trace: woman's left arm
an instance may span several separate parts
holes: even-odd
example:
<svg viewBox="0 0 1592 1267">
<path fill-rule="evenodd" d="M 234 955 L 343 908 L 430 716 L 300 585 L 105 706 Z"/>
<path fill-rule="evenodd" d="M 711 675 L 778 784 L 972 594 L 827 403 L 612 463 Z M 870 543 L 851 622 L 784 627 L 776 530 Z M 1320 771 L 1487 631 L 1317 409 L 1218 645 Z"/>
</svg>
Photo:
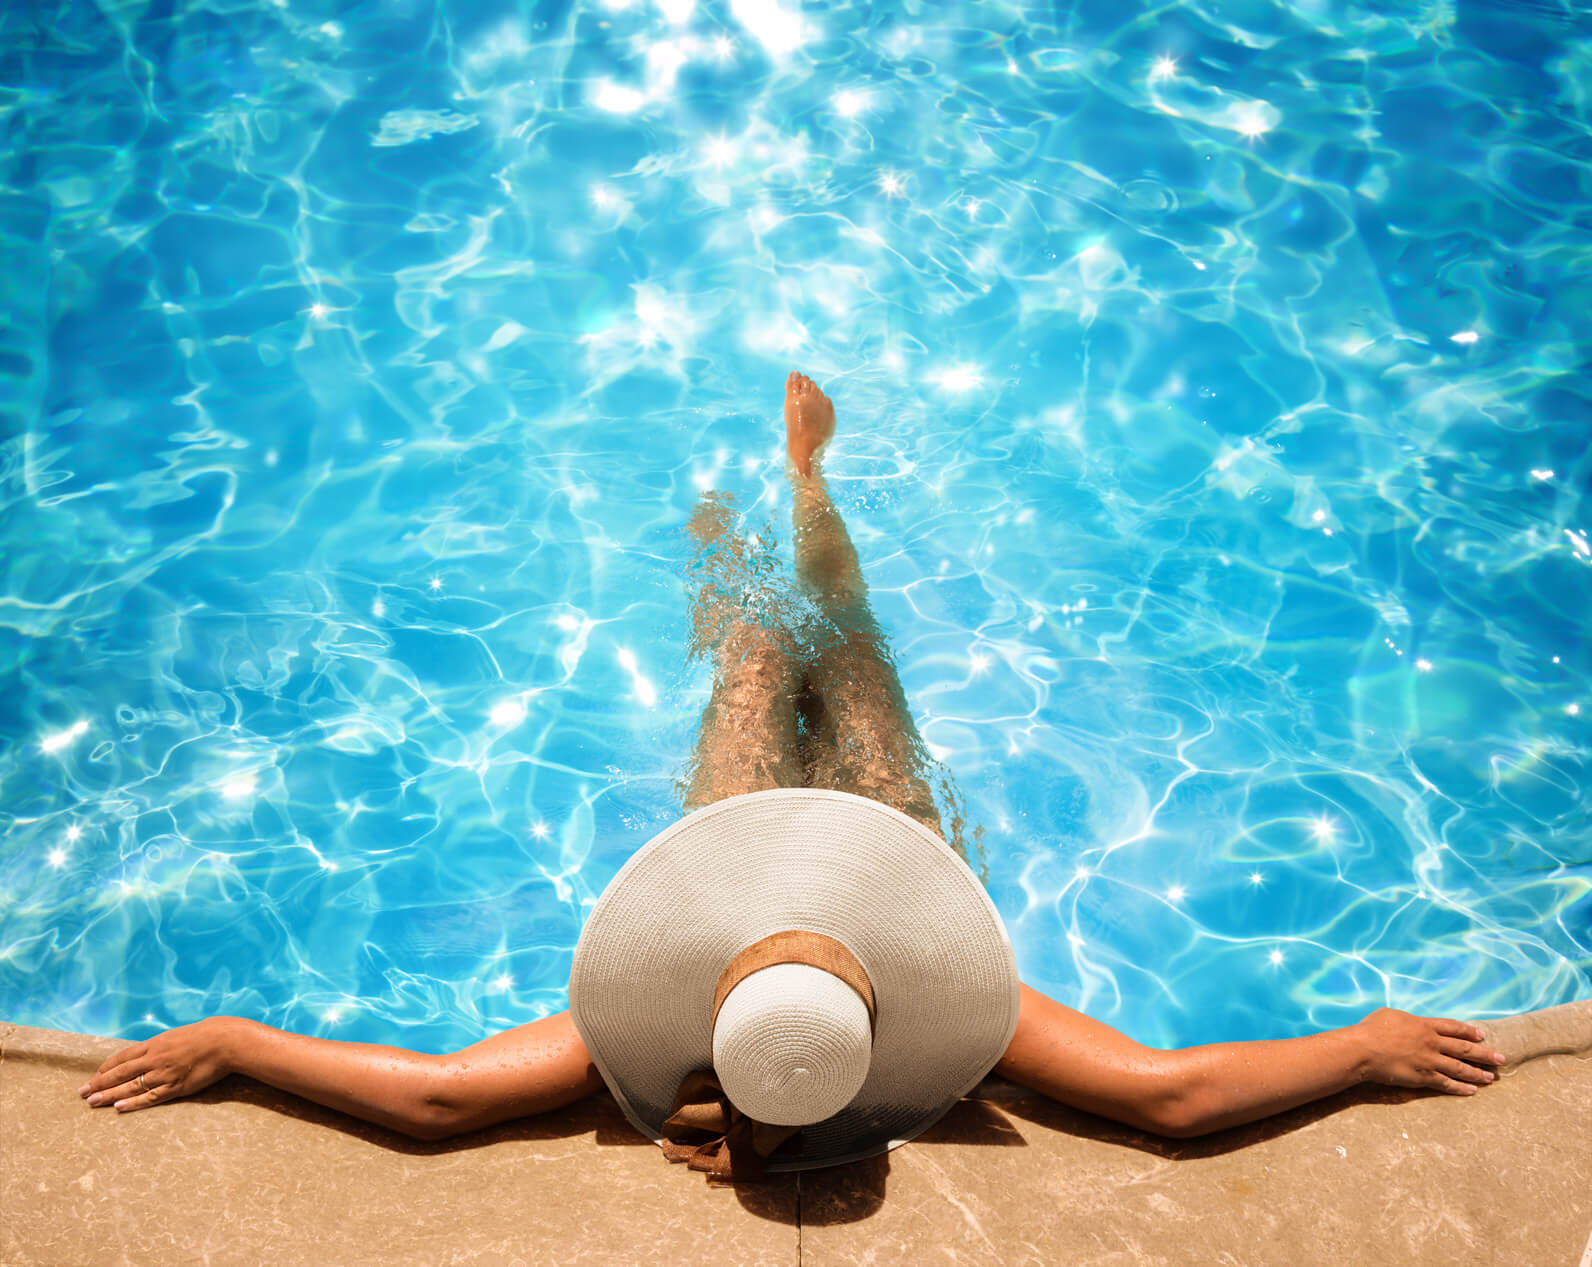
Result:
<svg viewBox="0 0 1592 1267">
<path fill-rule="evenodd" d="M 567 1010 L 485 1039 L 452 1055 L 442 1056 L 427 1095 L 433 1110 L 447 1126 L 446 1134 L 462 1133 L 510 1119 L 547 1112 L 604 1089 L 605 1085 Z"/>
<path fill-rule="evenodd" d="M 1502 1065 L 1504 1057 L 1483 1044 L 1481 1030 L 1461 1021 L 1419 1017 L 1384 1007 L 1353 1026 L 1296 1039 L 1214 1044 L 1169 1051 L 1145 1047 L 1107 1025 L 1055 1002 L 1024 984 L 1018 1030 L 994 1073 L 1065 1103 L 1163 1135 L 1187 1138 L 1262 1118 L 1368 1081 L 1469 1095 L 1496 1076 L 1488 1066 Z"/>
</svg>

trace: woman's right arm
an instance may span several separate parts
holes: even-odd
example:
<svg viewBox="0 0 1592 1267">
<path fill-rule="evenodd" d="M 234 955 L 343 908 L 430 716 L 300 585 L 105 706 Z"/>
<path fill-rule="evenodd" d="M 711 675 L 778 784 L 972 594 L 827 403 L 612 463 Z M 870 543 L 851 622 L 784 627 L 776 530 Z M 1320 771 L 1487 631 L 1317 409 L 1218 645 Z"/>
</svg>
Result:
<svg viewBox="0 0 1592 1267">
<path fill-rule="evenodd" d="M 321 1039 L 282 1031 L 244 1018 L 218 1017 L 167 1032 L 114 1053 L 79 1091 L 94 1107 L 114 1104 L 119 1112 L 134 1111 L 198 1092 L 229 1073 L 239 1073 L 310 1100 L 421 1139 L 435 1140 L 508 1119 L 549 1110 L 601 1089 L 601 1081 L 566 1011 L 494 1036 L 452 1055 L 432 1055 L 395 1047 Z"/>
<path fill-rule="evenodd" d="M 314 1101 L 420 1138 L 437 1138 L 443 1122 L 431 1112 L 427 1095 L 442 1057 L 385 1046 L 329 1040 L 283 1031 L 242 1017 L 214 1017 L 160 1034 L 112 1054 L 80 1092 L 94 1108 L 113 1104 L 118 1112 L 136 1111 L 196 1093 L 230 1073 L 238 1073 Z"/>
</svg>

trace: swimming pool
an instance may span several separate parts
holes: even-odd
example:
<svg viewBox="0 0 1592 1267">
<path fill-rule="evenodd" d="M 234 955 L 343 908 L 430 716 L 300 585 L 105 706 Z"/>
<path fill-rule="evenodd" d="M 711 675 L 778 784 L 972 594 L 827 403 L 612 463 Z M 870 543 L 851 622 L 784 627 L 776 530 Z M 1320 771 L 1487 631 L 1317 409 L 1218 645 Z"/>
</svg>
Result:
<svg viewBox="0 0 1592 1267">
<path fill-rule="evenodd" d="M 1592 980 L 1589 410 L 1592 325 L 1592 17 L 1569 5 L 1240 3 L 799 7 L 762 0 L 519 4 L 241 2 L 39 6 L 0 17 L 5 312 L 0 341 L 5 566 L 0 599 L 0 1014 L 15 1022 L 134 1037 L 223 1012 L 312 1033 L 444 1050 L 559 1009 L 583 915 L 630 852 L 667 823 L 708 680 L 685 660 L 684 520 L 703 489 L 722 488 L 789 554 L 778 410 L 785 371 L 807 370 L 836 398 L 842 430 L 827 464 L 920 725 L 983 829 L 990 884 L 1028 982 L 1153 1044 L 1286 1036 L 1352 1021 L 1379 1004 L 1478 1018 L 1586 997 Z"/>
</svg>

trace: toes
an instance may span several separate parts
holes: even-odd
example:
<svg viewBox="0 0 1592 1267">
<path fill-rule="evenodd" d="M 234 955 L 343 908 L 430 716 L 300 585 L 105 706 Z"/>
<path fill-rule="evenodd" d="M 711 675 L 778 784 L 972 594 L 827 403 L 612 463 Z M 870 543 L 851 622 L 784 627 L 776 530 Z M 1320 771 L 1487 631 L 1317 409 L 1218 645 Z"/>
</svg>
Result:
<svg viewBox="0 0 1592 1267">
<path fill-rule="evenodd" d="M 803 400 L 828 400 L 811 378 L 798 372 L 792 371 L 787 379 L 787 395 L 792 398 Z"/>
</svg>

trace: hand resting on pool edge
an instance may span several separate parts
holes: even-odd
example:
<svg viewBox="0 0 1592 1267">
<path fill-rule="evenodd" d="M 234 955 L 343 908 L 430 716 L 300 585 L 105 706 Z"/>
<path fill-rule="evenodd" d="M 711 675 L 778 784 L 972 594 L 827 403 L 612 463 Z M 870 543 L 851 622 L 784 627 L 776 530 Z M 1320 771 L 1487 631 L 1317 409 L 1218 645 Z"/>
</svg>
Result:
<svg viewBox="0 0 1592 1267">
<path fill-rule="evenodd" d="M 1485 1044 L 1480 1028 L 1456 1020 L 1418 1017 L 1395 1009 L 1381 1008 L 1355 1025 L 1299 1038 L 1219 1044 L 1164 1050 L 1144 1046 L 1108 1025 L 1060 1004 L 1024 984 L 1017 1032 L 994 1073 L 1053 1099 L 1155 1134 L 1184 1139 L 1247 1123 L 1366 1082 L 1468 1095 L 1494 1079 L 1505 1058 Z M 190 1096 L 234 1072 L 421 1140 L 440 1140 L 509 1120 L 551 1111 L 604 1088 L 567 1011 L 509 1030 L 451 1054 L 428 1054 L 395 1047 L 309 1037 L 235 1017 L 213 1017 L 114 1052 L 79 1092 L 92 1105 L 130 1112 Z"/>
</svg>

